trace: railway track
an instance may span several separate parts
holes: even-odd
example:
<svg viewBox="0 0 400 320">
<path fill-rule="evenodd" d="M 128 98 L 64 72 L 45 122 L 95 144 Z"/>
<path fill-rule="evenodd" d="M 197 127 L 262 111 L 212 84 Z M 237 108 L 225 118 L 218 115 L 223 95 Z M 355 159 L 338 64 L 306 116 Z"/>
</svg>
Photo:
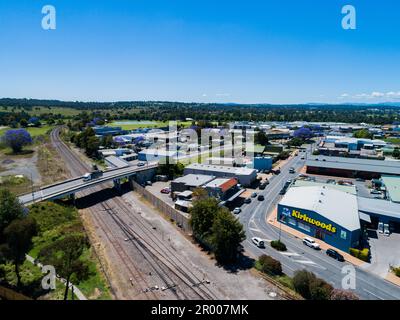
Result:
<svg viewBox="0 0 400 320">
<path fill-rule="evenodd" d="M 129 280 L 134 290 L 129 294 L 129 298 L 160 299 L 166 298 L 171 299 L 218 299 L 218 295 L 212 290 L 208 281 L 197 272 L 191 269 L 187 262 L 182 259 L 170 246 L 163 241 L 157 231 L 132 208 L 122 199 L 118 197 L 113 197 L 95 205 L 89 209 L 96 223 L 102 231 L 107 241 L 129 275 Z M 51 132 L 51 140 L 55 148 L 64 159 L 73 176 L 81 175 L 90 170 L 90 166 L 83 162 L 59 137 L 60 132 L 57 128 Z M 102 189 L 97 186 L 80 193 L 84 196 Z"/>
</svg>

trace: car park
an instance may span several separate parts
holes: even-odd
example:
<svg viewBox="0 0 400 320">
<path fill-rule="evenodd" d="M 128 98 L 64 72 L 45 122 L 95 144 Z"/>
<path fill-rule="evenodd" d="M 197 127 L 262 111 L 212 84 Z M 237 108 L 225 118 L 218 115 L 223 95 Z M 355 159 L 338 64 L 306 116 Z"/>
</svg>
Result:
<svg viewBox="0 0 400 320">
<path fill-rule="evenodd" d="M 343 256 L 335 250 L 330 248 L 326 250 L 326 254 L 331 257 L 341 262 L 345 261 Z"/>
<path fill-rule="evenodd" d="M 305 244 L 307 246 L 316 250 L 319 250 L 320 249 L 320 245 L 312 239 L 308 237 L 304 237 L 306 238 L 303 238 L 303 244 Z"/>
<path fill-rule="evenodd" d="M 239 214 L 241 211 L 241 209 L 237 207 L 238 208 L 235 208 L 232 212 L 235 214 Z"/>
<path fill-rule="evenodd" d="M 252 240 L 252 241 L 257 247 L 261 248 L 265 248 L 265 244 L 263 240 L 261 238 L 257 237 L 253 237 Z"/>
</svg>

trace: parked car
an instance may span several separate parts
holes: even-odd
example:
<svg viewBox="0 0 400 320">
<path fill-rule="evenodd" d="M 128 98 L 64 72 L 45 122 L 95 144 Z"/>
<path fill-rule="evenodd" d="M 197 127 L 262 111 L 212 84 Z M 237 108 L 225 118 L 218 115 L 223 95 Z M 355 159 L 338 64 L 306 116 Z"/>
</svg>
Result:
<svg viewBox="0 0 400 320">
<path fill-rule="evenodd" d="M 320 245 L 312 239 L 308 237 L 304 237 L 306 238 L 303 238 L 303 244 L 304 244 L 316 250 L 319 250 L 320 249 Z"/>
<path fill-rule="evenodd" d="M 301 157 L 301 160 L 305 160 L 305 157 Z"/>
<path fill-rule="evenodd" d="M 252 240 L 252 241 L 257 247 L 261 248 L 265 248 L 265 244 L 263 240 L 261 238 L 257 237 L 253 237 Z"/>
<path fill-rule="evenodd" d="M 286 193 L 287 189 L 285 187 L 281 189 L 279 193 L 280 195 L 284 195 Z"/>
<path fill-rule="evenodd" d="M 375 189 L 371 189 L 370 192 L 370 194 L 379 194 L 380 196 L 381 192 L 381 191 Z"/>
<path fill-rule="evenodd" d="M 333 249 L 327 249 L 326 252 L 327 255 L 341 262 L 345 261 L 343 256 L 335 250 Z"/>
<path fill-rule="evenodd" d="M 385 236 L 389 236 L 390 235 L 389 224 L 384 224 L 384 234 Z"/>
<path fill-rule="evenodd" d="M 378 231 L 379 233 L 383 233 L 384 231 L 384 226 L 383 222 L 379 222 L 378 225 Z"/>
<path fill-rule="evenodd" d="M 265 197 L 263 195 L 259 195 L 257 199 L 260 201 L 264 201 Z"/>
<path fill-rule="evenodd" d="M 251 198 L 249 197 L 245 199 L 244 202 L 244 203 L 248 204 L 251 203 Z"/>
<path fill-rule="evenodd" d="M 145 163 L 144 162 L 140 162 L 136 165 L 139 167 L 141 167 L 145 165 Z"/>
<path fill-rule="evenodd" d="M 253 198 L 257 197 L 257 193 L 255 192 L 254 192 L 251 194 L 251 198 Z"/>
<path fill-rule="evenodd" d="M 241 211 L 241 209 L 237 207 L 238 208 L 235 208 L 232 212 L 235 214 L 239 214 Z"/>
<path fill-rule="evenodd" d="M 160 192 L 164 194 L 169 194 L 171 191 L 171 189 L 167 187 L 166 187 L 162 189 L 161 190 Z"/>
<path fill-rule="evenodd" d="M 152 182 L 150 181 L 146 181 L 146 185 L 148 186 L 152 186 Z"/>
</svg>

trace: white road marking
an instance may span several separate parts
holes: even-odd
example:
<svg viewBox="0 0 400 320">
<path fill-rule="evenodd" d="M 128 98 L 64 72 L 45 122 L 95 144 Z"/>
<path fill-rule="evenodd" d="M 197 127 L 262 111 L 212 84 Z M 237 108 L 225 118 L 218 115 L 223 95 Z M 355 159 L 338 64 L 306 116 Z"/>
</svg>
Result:
<svg viewBox="0 0 400 320">
<path fill-rule="evenodd" d="M 363 289 L 364 291 L 372 295 L 381 300 L 385 300 L 385 299 L 373 293 L 366 289 Z"/>
<path fill-rule="evenodd" d="M 281 252 L 282 255 L 291 256 L 300 256 L 300 254 L 292 252 Z"/>
<path fill-rule="evenodd" d="M 294 260 L 294 261 L 299 263 L 312 265 L 316 265 L 316 263 L 310 260 Z"/>
</svg>

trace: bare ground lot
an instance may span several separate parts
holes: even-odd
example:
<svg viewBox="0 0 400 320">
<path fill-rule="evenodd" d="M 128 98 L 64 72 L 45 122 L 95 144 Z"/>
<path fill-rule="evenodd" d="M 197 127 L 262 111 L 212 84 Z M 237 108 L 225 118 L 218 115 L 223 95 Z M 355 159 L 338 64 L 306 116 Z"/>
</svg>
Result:
<svg viewBox="0 0 400 320">
<path fill-rule="evenodd" d="M 152 226 L 158 230 L 164 240 L 169 242 L 172 248 L 175 252 L 179 253 L 182 258 L 187 261 L 188 266 L 199 273 L 204 274 L 204 278 L 208 279 L 211 285 L 219 294 L 219 299 L 256 299 L 261 300 L 282 299 L 282 292 L 273 285 L 260 278 L 255 276 L 249 269 L 245 267 L 234 270 L 227 270 L 217 265 L 216 261 L 213 259 L 197 245 L 193 243 L 179 231 L 169 222 L 162 218 L 155 208 L 152 208 L 151 204 L 146 202 L 136 192 L 130 192 L 123 195 L 123 199 L 132 207 L 140 211 L 142 218 L 148 221 Z M 278 294 L 274 299 L 270 295 L 271 291 Z"/>
</svg>

